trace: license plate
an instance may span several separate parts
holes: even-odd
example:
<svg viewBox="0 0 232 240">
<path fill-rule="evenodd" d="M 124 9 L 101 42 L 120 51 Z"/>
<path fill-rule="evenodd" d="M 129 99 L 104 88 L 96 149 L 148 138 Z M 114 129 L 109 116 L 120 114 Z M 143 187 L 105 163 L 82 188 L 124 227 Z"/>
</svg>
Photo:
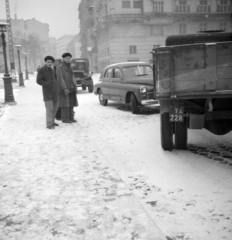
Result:
<svg viewBox="0 0 232 240">
<path fill-rule="evenodd" d="M 169 118 L 170 122 L 183 122 L 184 120 L 184 107 L 172 107 L 174 106 L 170 107 L 169 112 L 170 120 Z"/>
</svg>

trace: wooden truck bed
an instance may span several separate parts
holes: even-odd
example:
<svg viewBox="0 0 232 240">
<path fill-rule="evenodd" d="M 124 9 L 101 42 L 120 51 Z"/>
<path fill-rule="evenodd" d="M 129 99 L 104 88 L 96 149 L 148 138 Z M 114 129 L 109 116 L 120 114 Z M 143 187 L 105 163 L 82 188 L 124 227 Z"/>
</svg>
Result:
<svg viewBox="0 0 232 240">
<path fill-rule="evenodd" d="M 174 46 L 162 47 L 155 50 L 155 72 L 156 98 L 200 98 L 198 97 L 206 98 L 210 96 L 215 97 L 225 97 L 232 96 L 232 42 L 221 42 L 217 43 L 199 44 L 194 44 Z"/>
</svg>

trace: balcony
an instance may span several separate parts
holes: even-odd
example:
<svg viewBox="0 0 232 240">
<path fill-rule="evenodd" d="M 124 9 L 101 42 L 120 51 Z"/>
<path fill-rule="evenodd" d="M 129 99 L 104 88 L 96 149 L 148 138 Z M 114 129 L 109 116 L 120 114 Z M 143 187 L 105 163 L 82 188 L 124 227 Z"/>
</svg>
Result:
<svg viewBox="0 0 232 240">
<path fill-rule="evenodd" d="M 137 22 L 142 22 L 143 18 L 141 14 L 109 14 L 104 16 L 95 24 L 94 29 L 96 31 L 100 30 L 98 29 L 103 29 L 108 27 L 113 24 L 118 24 L 132 22 L 136 23 Z"/>
</svg>

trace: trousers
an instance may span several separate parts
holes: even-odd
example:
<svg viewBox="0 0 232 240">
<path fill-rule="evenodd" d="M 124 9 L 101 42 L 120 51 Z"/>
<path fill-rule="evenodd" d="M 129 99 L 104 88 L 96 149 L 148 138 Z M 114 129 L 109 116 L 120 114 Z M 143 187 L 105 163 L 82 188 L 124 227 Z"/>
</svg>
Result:
<svg viewBox="0 0 232 240">
<path fill-rule="evenodd" d="M 46 126 L 49 127 L 53 126 L 53 125 L 55 118 L 58 108 L 58 100 L 53 100 L 49 101 L 45 101 L 46 115 Z"/>
<path fill-rule="evenodd" d="M 64 121 L 70 121 L 74 120 L 74 105 L 75 93 L 74 91 L 70 91 L 69 96 L 69 107 L 61 107 L 61 120 Z"/>
</svg>

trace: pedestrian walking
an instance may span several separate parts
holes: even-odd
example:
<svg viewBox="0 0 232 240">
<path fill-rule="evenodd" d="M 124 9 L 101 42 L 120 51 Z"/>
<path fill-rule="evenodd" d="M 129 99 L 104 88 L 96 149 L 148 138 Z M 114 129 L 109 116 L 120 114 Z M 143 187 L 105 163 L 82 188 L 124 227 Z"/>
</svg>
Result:
<svg viewBox="0 0 232 240">
<path fill-rule="evenodd" d="M 59 126 L 59 124 L 55 123 L 55 117 L 58 107 L 58 100 L 59 95 L 58 94 L 59 88 L 57 80 L 55 76 L 55 73 L 52 67 L 54 63 L 55 59 L 51 56 L 47 56 L 44 58 L 45 64 L 45 65 L 39 69 L 37 76 L 37 83 L 42 86 L 43 95 L 43 99 L 45 103 L 46 113 L 46 125 L 48 129 L 53 129 L 56 127 L 54 126 Z"/>
<path fill-rule="evenodd" d="M 60 90 L 59 93 L 59 107 L 61 107 L 61 118 L 62 122 L 67 123 L 72 123 L 77 121 L 74 118 L 74 106 L 78 106 L 78 102 L 76 94 L 77 94 L 76 85 L 74 78 L 73 71 L 71 67 L 71 61 L 72 55 L 69 53 L 64 53 L 62 56 L 63 60 L 56 68 L 56 72 L 57 78 L 59 85 Z"/>
</svg>

